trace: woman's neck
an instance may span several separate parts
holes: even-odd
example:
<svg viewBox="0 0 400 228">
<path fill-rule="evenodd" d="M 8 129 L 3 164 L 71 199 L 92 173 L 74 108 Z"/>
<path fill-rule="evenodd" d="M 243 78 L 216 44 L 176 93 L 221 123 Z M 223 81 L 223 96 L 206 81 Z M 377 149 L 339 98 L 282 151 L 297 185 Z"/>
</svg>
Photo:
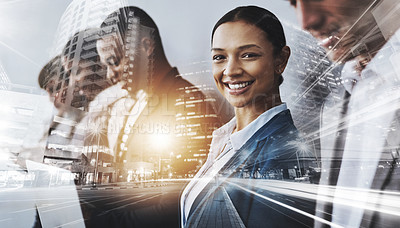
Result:
<svg viewBox="0 0 400 228">
<path fill-rule="evenodd" d="M 241 130 L 251 123 L 253 121 L 259 116 L 266 111 L 281 104 L 282 104 L 282 102 L 279 95 L 275 96 L 273 96 L 258 102 L 252 103 L 244 107 L 238 108 L 235 107 L 236 125 L 236 129 L 232 132 L 236 132 Z"/>
</svg>

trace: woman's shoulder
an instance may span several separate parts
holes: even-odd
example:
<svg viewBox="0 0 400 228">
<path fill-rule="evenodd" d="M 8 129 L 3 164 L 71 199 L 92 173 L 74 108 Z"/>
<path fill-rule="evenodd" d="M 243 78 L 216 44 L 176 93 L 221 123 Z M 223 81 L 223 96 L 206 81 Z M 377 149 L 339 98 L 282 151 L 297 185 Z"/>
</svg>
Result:
<svg viewBox="0 0 400 228">
<path fill-rule="evenodd" d="M 266 137 L 271 137 L 279 135 L 285 135 L 287 136 L 294 135 L 298 134 L 298 131 L 294 123 L 289 109 L 286 109 L 275 115 L 271 120 L 266 123 L 254 134 L 253 138 L 258 140 L 262 139 Z"/>
</svg>

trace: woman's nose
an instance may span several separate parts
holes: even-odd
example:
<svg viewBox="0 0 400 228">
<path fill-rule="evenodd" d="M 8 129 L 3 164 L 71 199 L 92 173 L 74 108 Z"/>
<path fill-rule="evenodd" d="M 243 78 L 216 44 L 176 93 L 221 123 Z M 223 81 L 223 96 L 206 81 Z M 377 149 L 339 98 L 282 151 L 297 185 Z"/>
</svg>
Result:
<svg viewBox="0 0 400 228">
<path fill-rule="evenodd" d="M 227 76 L 235 76 L 243 74 L 241 73 L 243 72 L 240 64 L 239 61 L 236 60 L 232 58 L 228 60 L 225 68 L 223 74 Z"/>
</svg>

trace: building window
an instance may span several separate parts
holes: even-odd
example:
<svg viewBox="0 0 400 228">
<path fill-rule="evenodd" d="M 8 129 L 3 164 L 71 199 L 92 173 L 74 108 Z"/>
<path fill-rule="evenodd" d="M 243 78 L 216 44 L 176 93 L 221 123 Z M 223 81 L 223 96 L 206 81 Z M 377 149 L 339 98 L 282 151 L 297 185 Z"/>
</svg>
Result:
<svg viewBox="0 0 400 228">
<path fill-rule="evenodd" d="M 63 78 L 68 79 L 71 73 L 71 70 L 70 70 L 65 73 L 65 77 Z"/>
</svg>

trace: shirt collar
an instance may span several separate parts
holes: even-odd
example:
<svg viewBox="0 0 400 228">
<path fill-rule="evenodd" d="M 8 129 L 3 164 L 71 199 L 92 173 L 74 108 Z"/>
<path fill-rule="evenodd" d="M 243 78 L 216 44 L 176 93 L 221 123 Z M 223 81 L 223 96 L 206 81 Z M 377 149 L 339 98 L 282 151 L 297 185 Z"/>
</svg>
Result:
<svg viewBox="0 0 400 228">
<path fill-rule="evenodd" d="M 234 150 L 239 150 L 256 132 L 276 115 L 281 112 L 285 110 L 287 110 L 287 105 L 284 103 L 282 104 L 274 107 L 266 111 L 259 116 L 253 121 L 251 123 L 241 130 L 230 135 L 230 141 Z M 231 133 L 236 125 L 236 117 L 234 117 L 231 121 L 224 125 L 224 129 L 225 133 Z"/>
<path fill-rule="evenodd" d="M 397 72 L 393 70 L 394 55 L 400 48 L 400 42 L 397 40 L 400 40 L 400 30 L 399 28 L 386 43 L 371 60 L 365 68 L 359 74 L 356 69 L 357 61 L 353 60 L 346 62 L 342 70 L 341 76 L 343 85 L 348 92 L 351 93 L 354 87 L 359 81 L 364 80 L 370 78 L 373 80 L 381 80 L 377 77 L 389 77 L 389 80 L 393 80 L 391 72 Z"/>
<path fill-rule="evenodd" d="M 90 102 L 89 107 L 89 111 L 101 111 L 109 105 L 116 101 L 117 99 L 128 96 L 128 91 L 122 88 L 123 83 L 118 83 L 104 90 L 97 95 L 94 100 Z"/>
<path fill-rule="evenodd" d="M 213 132 L 213 141 L 217 139 L 220 141 L 224 138 L 228 138 L 233 131 L 236 125 L 236 117 L 233 117 L 230 121 L 221 127 L 217 129 Z"/>
<path fill-rule="evenodd" d="M 351 93 L 354 85 L 360 78 L 357 71 L 356 70 L 356 64 L 357 64 L 356 60 L 347 61 L 342 70 L 341 75 L 343 85 L 348 92 Z"/>
</svg>

